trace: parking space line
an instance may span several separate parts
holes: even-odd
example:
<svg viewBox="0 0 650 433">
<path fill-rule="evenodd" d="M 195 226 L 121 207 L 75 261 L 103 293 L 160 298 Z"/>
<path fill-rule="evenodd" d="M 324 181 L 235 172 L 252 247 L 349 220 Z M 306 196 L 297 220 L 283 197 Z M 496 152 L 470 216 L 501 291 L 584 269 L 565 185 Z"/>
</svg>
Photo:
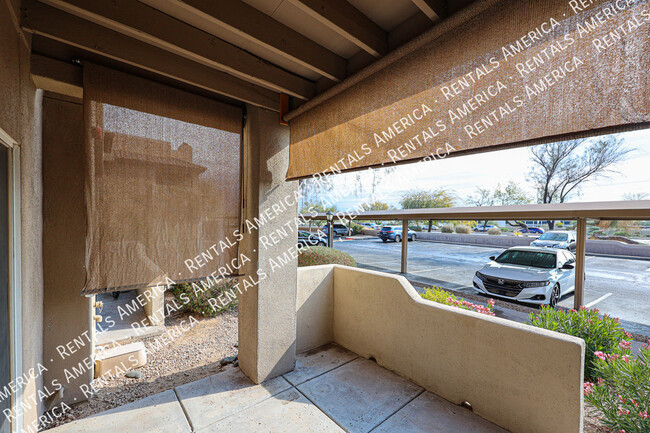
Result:
<svg viewBox="0 0 650 433">
<path fill-rule="evenodd" d="M 599 298 L 585 305 L 586 308 L 590 308 L 596 304 L 611 296 L 613 294 L 611 293 L 607 293 Z"/>
</svg>

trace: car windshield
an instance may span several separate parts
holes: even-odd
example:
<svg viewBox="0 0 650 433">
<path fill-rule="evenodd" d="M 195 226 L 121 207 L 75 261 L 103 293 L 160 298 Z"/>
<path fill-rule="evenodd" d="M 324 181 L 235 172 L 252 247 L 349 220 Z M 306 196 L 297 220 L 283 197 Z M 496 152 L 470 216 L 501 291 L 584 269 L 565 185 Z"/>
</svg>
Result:
<svg viewBox="0 0 650 433">
<path fill-rule="evenodd" d="M 390 231 L 394 229 L 391 227 L 382 227 L 382 229 L 380 230 L 385 231 Z"/>
<path fill-rule="evenodd" d="M 552 253 L 532 251 L 511 250 L 503 253 L 496 259 L 496 262 L 502 264 L 510 264 L 548 269 L 556 268 L 556 255 Z"/>
<path fill-rule="evenodd" d="M 563 233 L 545 233 L 539 237 L 539 240 L 560 241 L 567 241 L 568 237 L 568 235 Z"/>
</svg>

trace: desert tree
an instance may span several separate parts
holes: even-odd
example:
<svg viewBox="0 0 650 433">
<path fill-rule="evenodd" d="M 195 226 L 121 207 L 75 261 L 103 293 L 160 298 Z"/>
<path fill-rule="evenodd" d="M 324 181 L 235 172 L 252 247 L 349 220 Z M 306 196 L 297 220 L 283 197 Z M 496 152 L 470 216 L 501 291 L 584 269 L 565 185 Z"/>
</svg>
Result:
<svg viewBox="0 0 650 433">
<path fill-rule="evenodd" d="M 585 183 L 615 172 L 615 166 L 624 160 L 632 149 L 626 148 L 624 140 L 612 135 L 593 139 L 578 139 L 540 145 L 531 148 L 531 156 L 533 165 L 530 174 L 530 181 L 533 185 L 537 193 L 538 203 L 563 203 L 573 195 L 579 194 L 581 188 Z M 549 228 L 553 229 L 554 221 L 548 221 Z"/>
</svg>

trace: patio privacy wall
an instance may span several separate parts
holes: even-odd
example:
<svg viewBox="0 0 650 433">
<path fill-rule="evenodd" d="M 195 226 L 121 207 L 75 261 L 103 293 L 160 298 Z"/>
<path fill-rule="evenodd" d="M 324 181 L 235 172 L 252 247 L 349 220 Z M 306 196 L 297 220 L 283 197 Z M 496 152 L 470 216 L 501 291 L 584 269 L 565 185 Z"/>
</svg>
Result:
<svg viewBox="0 0 650 433">
<path fill-rule="evenodd" d="M 63 402 L 70 405 L 87 399 L 79 386 L 92 382 L 93 376 L 92 369 L 78 367 L 83 366 L 86 359 L 91 359 L 94 347 L 89 340 L 93 334 L 92 305 L 94 298 L 79 295 L 85 283 L 85 253 L 86 225 L 84 195 L 84 130 L 78 126 L 83 124 L 83 101 L 59 95 L 46 93 L 43 99 L 43 156 L 42 160 L 43 180 L 43 274 L 44 278 L 43 313 L 43 356 L 48 370 L 43 373 L 44 384 L 51 384 L 58 380 L 65 388 L 62 396 L 57 395 L 45 401 L 46 405 Z M 57 346 L 76 340 L 83 342 L 69 356 L 63 357 L 57 351 Z M 66 370 L 74 366 L 79 368 L 80 374 L 66 375 Z"/>
<path fill-rule="evenodd" d="M 241 158 L 242 109 L 90 63 L 84 66 L 84 111 L 86 170 L 85 182 L 87 221 L 86 255 L 87 277 L 84 290 L 86 294 L 109 290 L 131 289 L 165 283 L 165 276 L 177 282 L 206 278 L 237 259 L 237 237 L 234 233 L 240 228 Z M 185 262 L 203 253 L 202 266 L 187 267 Z"/>
<path fill-rule="evenodd" d="M 482 12 L 356 84 L 291 119 L 291 156 L 287 179 L 303 178 L 317 173 L 342 171 L 418 159 L 431 155 L 435 158 L 520 145 L 545 142 L 582 135 L 594 135 L 643 127 L 650 121 L 650 39 L 650 1 L 597 1 L 591 2 L 559 0 L 540 1 L 505 0 L 485 8 Z M 460 21 L 467 12 L 449 19 Z"/>
<path fill-rule="evenodd" d="M 476 414 L 514 433 L 577 433 L 582 431 L 582 394 L 584 343 L 581 339 L 423 300 L 403 277 L 336 265 L 325 265 L 298 269 L 297 326 L 297 350 L 302 351 L 317 347 L 332 341 L 366 358 L 374 358 L 378 364 L 420 385 L 455 404 L 468 401 Z"/>
</svg>

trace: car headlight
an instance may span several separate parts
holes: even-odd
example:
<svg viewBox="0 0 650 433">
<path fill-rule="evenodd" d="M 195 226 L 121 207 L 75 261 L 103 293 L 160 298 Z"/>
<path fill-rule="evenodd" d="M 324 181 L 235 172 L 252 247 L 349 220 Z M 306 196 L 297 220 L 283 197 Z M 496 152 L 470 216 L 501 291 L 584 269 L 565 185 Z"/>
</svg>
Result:
<svg viewBox="0 0 650 433">
<path fill-rule="evenodd" d="M 481 273 L 477 271 L 476 274 L 476 275 L 481 281 L 485 281 L 486 277 Z"/>
<path fill-rule="evenodd" d="M 550 279 L 545 281 L 539 281 L 527 282 L 521 283 L 521 287 L 525 288 L 544 287 L 550 283 Z"/>
</svg>

